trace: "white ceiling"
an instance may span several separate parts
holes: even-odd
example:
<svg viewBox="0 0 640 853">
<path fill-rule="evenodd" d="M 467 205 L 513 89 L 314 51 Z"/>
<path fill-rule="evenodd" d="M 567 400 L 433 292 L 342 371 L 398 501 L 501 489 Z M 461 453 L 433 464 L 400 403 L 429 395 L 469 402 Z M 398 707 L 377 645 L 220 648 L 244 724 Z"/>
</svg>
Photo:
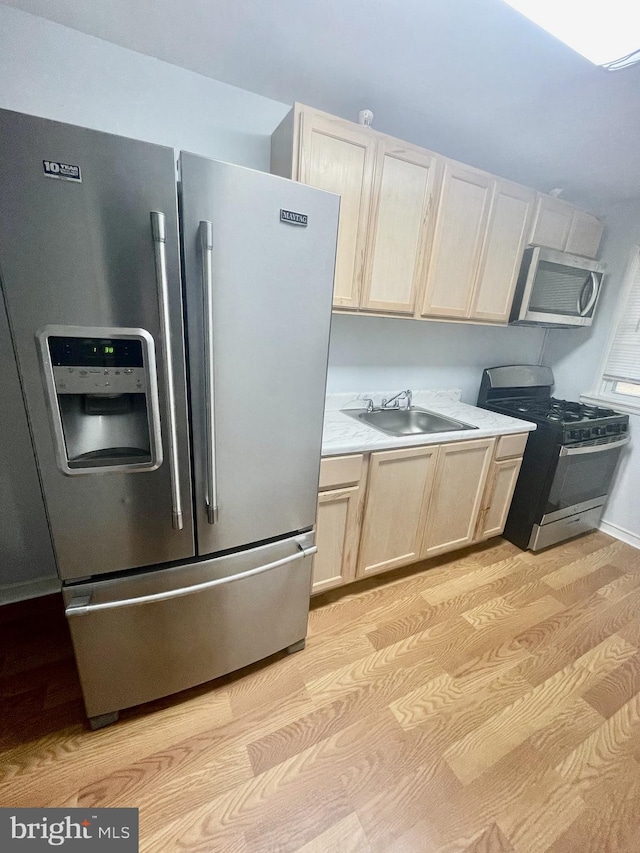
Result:
<svg viewBox="0 0 640 853">
<path fill-rule="evenodd" d="M 640 197 L 640 65 L 614 73 L 599 70 L 498 0 L 195 0 L 2 0 L 11 5 L 103 39 L 286 103 L 298 100 L 354 120 L 362 107 L 374 110 L 376 128 L 541 189 L 564 186 L 568 198 L 589 199 L 595 209 L 611 200 Z"/>
</svg>

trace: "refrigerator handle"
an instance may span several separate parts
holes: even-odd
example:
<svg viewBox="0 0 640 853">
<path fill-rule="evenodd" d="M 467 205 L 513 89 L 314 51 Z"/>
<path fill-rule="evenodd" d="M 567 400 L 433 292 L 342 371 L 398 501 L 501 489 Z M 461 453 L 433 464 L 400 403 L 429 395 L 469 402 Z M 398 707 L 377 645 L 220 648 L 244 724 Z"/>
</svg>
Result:
<svg viewBox="0 0 640 853">
<path fill-rule="evenodd" d="M 213 280 L 212 265 L 213 243 L 213 224 L 209 221 L 200 221 L 199 231 L 202 265 L 204 321 L 205 375 L 206 450 L 207 457 L 206 472 L 207 490 L 206 499 L 208 524 L 215 524 L 218 519 L 218 509 L 215 444 L 215 403 L 213 337 Z"/>
<path fill-rule="evenodd" d="M 255 568 L 230 576 L 203 582 L 186 587 L 131 598 L 90 604 L 90 596 L 84 596 L 70 603 L 65 611 L 66 617 L 82 616 L 101 611 L 159 602 L 186 596 L 218 586 L 241 580 L 261 574 L 298 560 L 313 556 L 317 551 L 317 547 L 313 546 L 305 548 L 298 543 L 298 551 L 294 554 Z"/>
<path fill-rule="evenodd" d="M 166 257 L 166 218 L 164 213 L 153 210 L 150 214 L 155 257 L 157 291 L 161 334 L 161 348 L 165 365 L 167 412 L 169 431 L 169 457 L 172 500 L 172 523 L 175 530 L 183 529 L 183 517 L 180 487 L 175 394 L 171 348 Z"/>
</svg>

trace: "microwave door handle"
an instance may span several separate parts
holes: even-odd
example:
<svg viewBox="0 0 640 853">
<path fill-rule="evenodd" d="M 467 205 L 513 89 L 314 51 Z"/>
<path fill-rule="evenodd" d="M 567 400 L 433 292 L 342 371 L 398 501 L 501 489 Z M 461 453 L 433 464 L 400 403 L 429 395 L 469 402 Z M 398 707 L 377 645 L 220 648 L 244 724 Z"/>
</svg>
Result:
<svg viewBox="0 0 640 853">
<path fill-rule="evenodd" d="M 582 287 L 578 300 L 578 313 L 582 316 L 588 316 L 590 312 L 593 308 L 597 299 L 599 291 L 599 283 L 595 273 L 591 272 L 588 279 Z M 587 287 L 591 287 L 591 295 L 585 307 L 581 308 L 583 296 Z"/>
<path fill-rule="evenodd" d="M 169 451 L 169 460 L 172 501 L 172 523 L 175 530 L 183 529 L 183 516 L 181 495 L 177 432 L 177 420 L 171 347 L 169 305 L 169 290 L 167 276 L 166 253 L 166 218 L 164 213 L 156 211 L 150 212 L 152 236 L 154 244 L 157 292 L 161 337 L 161 351 L 163 356 L 165 369 Z"/>
<path fill-rule="evenodd" d="M 200 221 L 199 232 L 202 263 L 204 331 L 205 395 L 206 445 L 206 478 L 207 492 L 206 496 L 207 520 L 209 524 L 215 524 L 218 520 L 218 508 L 215 443 L 215 393 L 213 333 L 213 224 L 209 221 Z"/>
</svg>

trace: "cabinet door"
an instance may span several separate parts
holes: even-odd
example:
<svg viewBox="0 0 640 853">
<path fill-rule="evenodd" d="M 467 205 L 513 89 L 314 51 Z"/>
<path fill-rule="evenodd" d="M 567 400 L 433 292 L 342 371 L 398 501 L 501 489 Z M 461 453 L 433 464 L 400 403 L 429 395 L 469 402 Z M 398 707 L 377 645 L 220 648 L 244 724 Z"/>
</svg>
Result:
<svg viewBox="0 0 640 853">
<path fill-rule="evenodd" d="M 322 492 L 318 496 L 318 510 L 316 526 L 316 542 L 318 550 L 314 557 L 312 594 L 347 583 L 354 578 L 358 543 L 358 502 L 361 489 L 357 486 L 335 490 Z"/>
<path fill-rule="evenodd" d="M 469 317 L 473 289 L 477 274 L 490 203 L 492 179 L 488 174 L 448 161 L 445 167 L 435 225 L 435 230 L 424 299 L 421 311 L 424 316 Z"/>
<path fill-rule="evenodd" d="M 422 149 L 402 144 L 392 139 L 381 139 L 378 146 L 373 200 L 362 307 L 371 310 L 397 313 L 414 314 L 416 295 L 422 278 L 426 247 L 429 240 L 437 160 L 435 156 Z"/>
<path fill-rule="evenodd" d="M 539 194 L 537 200 L 529 243 L 535 245 L 564 251 L 572 222 L 574 209 L 567 203 L 553 197 Z"/>
<path fill-rule="evenodd" d="M 370 131 L 332 117 L 306 110 L 301 115 L 301 124 L 298 179 L 302 182 L 337 194 L 341 196 L 334 292 L 334 305 L 341 308 L 358 308 L 363 277 L 365 248 L 370 206 L 376 138 Z"/>
<path fill-rule="evenodd" d="M 498 179 L 494 185 L 491 208 L 473 300 L 471 315 L 474 319 L 507 323 L 530 224 L 536 194 L 527 188 Z"/>
<path fill-rule="evenodd" d="M 596 258 L 598 251 L 603 231 L 603 224 L 601 220 L 589 213 L 575 209 L 566 245 L 566 252 L 591 258 Z"/>
<path fill-rule="evenodd" d="M 484 495 L 482 509 L 479 516 L 476 538 L 480 540 L 499 535 L 503 532 L 522 462 L 522 458 L 517 458 L 492 463 Z"/>
<path fill-rule="evenodd" d="M 434 478 L 438 448 L 434 446 L 373 453 L 371 457 L 368 489 L 358 561 L 358 576 L 373 574 L 416 561 L 420 558 L 420 547 Z"/>
<path fill-rule="evenodd" d="M 421 556 L 428 557 L 464 546 L 474 541 L 477 521 L 494 445 L 496 439 L 489 438 L 446 444 L 440 447 L 434 490 L 425 530 Z"/>
</svg>

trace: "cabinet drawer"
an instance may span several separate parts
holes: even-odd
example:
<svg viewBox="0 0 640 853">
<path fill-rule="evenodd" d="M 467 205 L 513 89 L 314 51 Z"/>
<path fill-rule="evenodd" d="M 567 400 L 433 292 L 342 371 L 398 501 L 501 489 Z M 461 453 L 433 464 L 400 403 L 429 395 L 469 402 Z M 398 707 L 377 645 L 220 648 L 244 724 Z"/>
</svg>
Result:
<svg viewBox="0 0 640 853">
<path fill-rule="evenodd" d="M 346 456 L 325 458 L 321 460 L 320 471 L 319 490 L 325 490 L 355 484 L 359 482 L 362 472 L 363 454 L 358 454 Z"/>
<path fill-rule="evenodd" d="M 495 459 L 501 459 L 522 456 L 527 442 L 528 433 L 522 433 L 513 435 L 504 435 L 499 438 L 495 455 Z"/>
</svg>

